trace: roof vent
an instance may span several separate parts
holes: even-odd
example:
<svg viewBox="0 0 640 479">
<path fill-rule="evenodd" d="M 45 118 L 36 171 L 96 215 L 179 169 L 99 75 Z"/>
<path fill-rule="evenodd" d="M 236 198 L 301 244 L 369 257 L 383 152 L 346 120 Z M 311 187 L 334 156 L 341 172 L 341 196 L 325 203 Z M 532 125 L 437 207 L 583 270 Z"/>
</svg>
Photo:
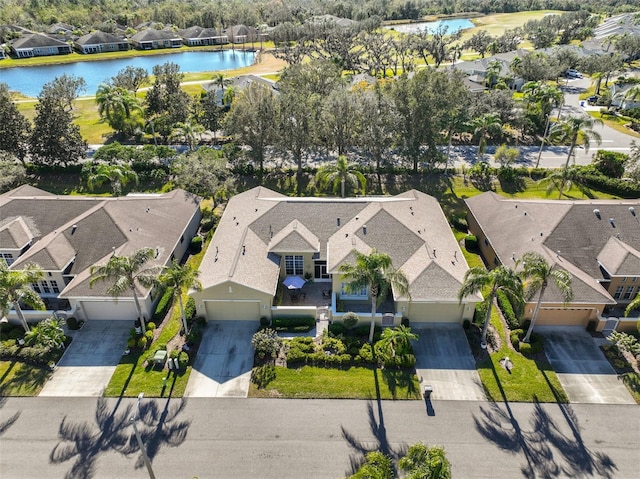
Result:
<svg viewBox="0 0 640 479">
<path fill-rule="evenodd" d="M 636 215 L 634 207 L 632 207 L 632 206 L 628 208 L 629 212 L 635 217 Z"/>
<path fill-rule="evenodd" d="M 367 226 L 365 225 L 363 225 L 362 230 L 363 230 L 363 234 L 366 235 L 367 233 Z"/>
<path fill-rule="evenodd" d="M 77 224 L 73 224 L 72 227 L 71 234 L 73 235 L 75 232 L 77 228 Z"/>
<path fill-rule="evenodd" d="M 614 228 L 616 227 L 615 225 L 614 218 L 609 218 L 609 221 L 612 227 Z"/>
<path fill-rule="evenodd" d="M 336 219 L 336 223 L 338 227 L 341 226 L 341 219 L 339 217 Z"/>
<path fill-rule="evenodd" d="M 600 221 L 601 217 L 599 209 L 594 209 L 593 212 L 596 217 L 597 217 Z"/>
<path fill-rule="evenodd" d="M 527 211 L 525 211 L 524 214 L 524 216 L 527 216 Z"/>
</svg>

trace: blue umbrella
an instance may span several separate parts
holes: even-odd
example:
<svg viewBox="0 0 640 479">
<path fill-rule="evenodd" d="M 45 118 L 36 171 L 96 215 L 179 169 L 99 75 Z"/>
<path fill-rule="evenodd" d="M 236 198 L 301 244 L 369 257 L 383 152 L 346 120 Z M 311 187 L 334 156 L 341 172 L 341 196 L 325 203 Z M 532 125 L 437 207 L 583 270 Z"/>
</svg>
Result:
<svg viewBox="0 0 640 479">
<path fill-rule="evenodd" d="M 289 289 L 300 289 L 304 286 L 306 282 L 305 279 L 299 276 L 287 276 L 283 282 L 284 285 Z"/>
</svg>

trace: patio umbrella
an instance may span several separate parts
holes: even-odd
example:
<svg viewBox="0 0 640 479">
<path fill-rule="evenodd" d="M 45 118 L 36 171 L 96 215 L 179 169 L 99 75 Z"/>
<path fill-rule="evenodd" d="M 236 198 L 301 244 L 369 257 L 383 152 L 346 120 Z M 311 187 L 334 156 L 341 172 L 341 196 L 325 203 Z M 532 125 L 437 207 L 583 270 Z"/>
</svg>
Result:
<svg viewBox="0 0 640 479">
<path fill-rule="evenodd" d="M 289 289 L 300 289 L 304 286 L 306 282 L 305 279 L 299 276 L 287 276 L 283 282 L 284 286 L 288 288 Z"/>
</svg>

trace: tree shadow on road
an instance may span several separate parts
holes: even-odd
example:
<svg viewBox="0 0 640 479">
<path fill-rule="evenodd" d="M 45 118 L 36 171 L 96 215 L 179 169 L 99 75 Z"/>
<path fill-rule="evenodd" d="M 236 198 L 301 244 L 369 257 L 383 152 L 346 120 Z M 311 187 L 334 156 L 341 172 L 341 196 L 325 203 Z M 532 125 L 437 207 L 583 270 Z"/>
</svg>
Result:
<svg viewBox="0 0 640 479">
<path fill-rule="evenodd" d="M 18 411 L 10 417 L 4 419 L 4 414 L 2 420 L 0 420 L 0 437 L 12 426 L 13 426 L 20 416 L 22 411 Z M 6 398 L 0 397 L 0 411 L 4 406 L 5 401 L 6 403 Z"/>
<path fill-rule="evenodd" d="M 612 478 L 617 468 L 610 457 L 598 451 L 591 451 L 583 442 L 577 418 L 571 407 L 558 399 L 557 405 L 560 409 L 570 432 L 565 432 L 564 423 L 557 423 L 537 401 L 530 418 L 528 428 L 522 427 L 514 415 L 494 369 L 494 374 L 503 398 L 504 407 L 495 401 L 487 407 L 480 407 L 480 416 L 474 416 L 475 427 L 482 435 L 502 449 L 512 453 L 524 455 L 526 462 L 521 469 L 523 476 L 531 479 L 540 478 L 549 479 L 559 477 L 585 477 Z"/>
<path fill-rule="evenodd" d="M 58 435 L 60 440 L 50 454 L 50 463 L 59 464 L 69 461 L 74 461 L 65 478 L 90 478 L 95 475 L 97 463 L 103 453 L 116 452 L 126 456 L 136 453 L 139 449 L 131 425 L 131 419 L 135 412 L 133 402 L 121 407 L 122 400 L 118 401 L 111 411 L 105 398 L 99 398 L 96 407 L 94 422 L 84 421 L 74 421 L 65 415 L 60 425 Z M 184 399 L 179 401 L 167 399 L 161 411 L 155 400 L 145 400 L 140 407 L 138 427 L 150 459 L 154 458 L 164 444 L 174 448 L 185 440 L 190 421 L 176 421 L 178 414 L 183 411 L 185 404 Z M 136 461 L 136 468 L 144 466 L 141 457 Z"/>
</svg>

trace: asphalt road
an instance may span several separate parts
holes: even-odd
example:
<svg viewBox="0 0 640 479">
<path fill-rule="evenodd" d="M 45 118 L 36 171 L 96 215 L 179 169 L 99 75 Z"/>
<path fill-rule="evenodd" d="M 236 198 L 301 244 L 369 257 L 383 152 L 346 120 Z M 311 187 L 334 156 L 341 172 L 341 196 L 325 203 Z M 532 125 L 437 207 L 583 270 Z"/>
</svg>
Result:
<svg viewBox="0 0 640 479">
<path fill-rule="evenodd" d="M 495 404 L 483 402 L 437 401 L 427 405 L 422 401 L 377 402 L 373 401 L 235 399 L 143 400 L 138 424 L 157 478 L 340 478 L 348 475 L 367 450 L 382 450 L 396 457 L 417 441 L 443 445 L 453 465 L 453 476 L 457 478 L 540 478 L 589 477 L 636 478 L 640 465 L 639 441 L 640 408 L 636 405 L 577 405 Z M 149 478 L 140 458 L 129 421 L 135 406 L 135 400 L 81 398 L 11 398 L 2 400 L 0 412 L 0 474 L 3 479 L 24 478 Z"/>
</svg>

